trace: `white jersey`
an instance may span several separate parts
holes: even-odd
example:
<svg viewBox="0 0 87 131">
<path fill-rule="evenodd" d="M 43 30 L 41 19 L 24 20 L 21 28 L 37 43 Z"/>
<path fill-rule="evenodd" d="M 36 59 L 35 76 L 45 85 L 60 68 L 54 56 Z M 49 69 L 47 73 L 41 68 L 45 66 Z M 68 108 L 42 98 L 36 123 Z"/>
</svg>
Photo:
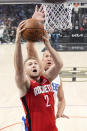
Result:
<svg viewBox="0 0 87 131">
<path fill-rule="evenodd" d="M 57 95 L 58 89 L 60 85 L 60 79 L 59 75 L 52 81 L 51 85 L 52 83 L 52 87 L 54 92 L 54 100 L 55 106 L 54 104 L 55 113 L 55 117 L 58 110 L 58 99 Z"/>
<path fill-rule="evenodd" d="M 52 81 L 51 85 L 52 83 L 52 87 L 54 92 L 54 96 L 55 104 L 56 106 L 58 104 L 58 100 L 57 96 L 58 88 L 60 85 L 60 79 L 59 75 Z"/>
</svg>

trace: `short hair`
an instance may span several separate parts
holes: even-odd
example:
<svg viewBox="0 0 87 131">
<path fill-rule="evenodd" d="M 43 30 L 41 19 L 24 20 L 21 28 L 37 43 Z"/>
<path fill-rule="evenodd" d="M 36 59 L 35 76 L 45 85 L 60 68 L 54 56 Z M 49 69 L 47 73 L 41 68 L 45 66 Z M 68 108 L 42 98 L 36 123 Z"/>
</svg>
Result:
<svg viewBox="0 0 87 131">
<path fill-rule="evenodd" d="M 45 53 L 47 50 L 48 52 L 50 51 L 46 48 L 43 53 L 43 57 Z"/>
<path fill-rule="evenodd" d="M 34 57 L 29 57 L 25 59 L 24 62 L 24 66 L 26 62 L 31 59 L 36 60 L 38 63 L 38 59 Z"/>
</svg>

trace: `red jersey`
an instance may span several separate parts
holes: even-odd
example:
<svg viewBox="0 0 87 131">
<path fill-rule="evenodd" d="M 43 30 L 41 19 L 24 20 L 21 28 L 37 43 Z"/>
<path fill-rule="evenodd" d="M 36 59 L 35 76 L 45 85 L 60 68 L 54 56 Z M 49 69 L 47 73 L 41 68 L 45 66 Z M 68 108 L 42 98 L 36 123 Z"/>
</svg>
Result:
<svg viewBox="0 0 87 131">
<path fill-rule="evenodd" d="M 40 83 L 37 82 L 33 80 L 30 80 L 31 85 L 29 90 L 27 94 L 25 96 L 21 97 L 22 102 L 26 116 L 26 122 L 28 130 L 29 131 L 58 131 L 57 127 L 56 126 L 55 120 L 54 107 L 54 102 L 53 91 L 49 81 L 45 77 L 41 76 L 40 79 Z"/>
</svg>

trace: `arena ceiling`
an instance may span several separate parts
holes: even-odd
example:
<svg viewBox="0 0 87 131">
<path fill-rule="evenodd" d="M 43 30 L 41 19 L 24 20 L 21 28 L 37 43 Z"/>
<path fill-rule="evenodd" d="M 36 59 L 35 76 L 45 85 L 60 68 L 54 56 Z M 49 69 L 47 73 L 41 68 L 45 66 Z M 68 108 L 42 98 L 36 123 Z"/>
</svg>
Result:
<svg viewBox="0 0 87 131">
<path fill-rule="evenodd" d="M 43 3 L 45 1 L 43 0 L 0 0 L 0 4 L 3 3 L 1 4 L 5 3 L 3 4 L 8 3 Z M 78 3 L 87 3 L 87 0 L 65 0 L 67 1 L 75 3 L 75 2 Z M 59 0 L 55 0 L 57 1 Z"/>
</svg>

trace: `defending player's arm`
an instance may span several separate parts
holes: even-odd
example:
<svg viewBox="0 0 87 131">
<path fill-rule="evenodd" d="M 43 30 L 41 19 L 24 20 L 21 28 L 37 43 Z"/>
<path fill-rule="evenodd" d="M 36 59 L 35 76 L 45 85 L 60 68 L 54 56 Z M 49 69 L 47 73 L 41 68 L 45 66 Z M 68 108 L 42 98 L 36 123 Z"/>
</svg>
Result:
<svg viewBox="0 0 87 131">
<path fill-rule="evenodd" d="M 27 47 L 26 45 L 27 51 L 27 57 L 29 58 L 33 57 L 38 59 L 36 60 L 40 61 L 38 62 L 41 63 L 38 56 L 37 52 L 35 48 L 35 43 L 32 41 L 27 41 Z M 39 9 L 37 5 L 36 4 L 35 10 L 32 16 L 32 18 L 39 20 L 42 24 L 43 23 L 45 18 L 44 17 L 44 12 L 41 4 L 40 8 Z"/>
<path fill-rule="evenodd" d="M 40 60 L 37 52 L 35 48 L 35 43 L 31 41 L 27 41 L 27 47 L 26 45 L 27 49 L 27 56 L 28 58 L 32 58 L 32 57 L 36 58 L 39 62 L 40 64 Z"/>
<path fill-rule="evenodd" d="M 47 33 L 46 32 L 44 38 L 43 36 L 44 43 L 46 47 L 49 51 L 54 61 L 54 64 L 43 74 L 51 81 L 58 75 L 63 65 L 63 63 L 61 59 L 59 54 L 57 54 L 59 53 L 55 51 L 51 46 L 50 42 L 49 41 L 49 37 Z"/>
<path fill-rule="evenodd" d="M 44 23 L 45 19 L 45 18 L 44 15 L 45 17 L 44 13 L 42 5 L 41 5 L 39 9 L 38 10 L 38 6 L 36 4 L 34 15 L 33 13 L 32 18 L 34 18 L 38 20 L 42 23 Z"/>
<path fill-rule="evenodd" d="M 42 66 L 41 62 L 38 56 L 37 52 L 35 48 L 35 43 L 30 41 L 28 41 L 27 44 L 27 54 L 29 59 L 29 57 L 33 57 L 37 58 L 37 59 L 39 63 L 41 68 L 42 68 Z M 45 17 L 42 5 L 41 5 L 39 9 L 37 5 L 36 4 L 35 10 L 32 16 L 32 18 L 39 20 L 41 23 L 44 23 L 45 19 Z M 42 69 L 42 70 L 43 70 L 44 69 Z"/>
<path fill-rule="evenodd" d="M 56 119 L 61 117 L 66 118 L 70 119 L 69 118 L 67 115 L 63 114 L 65 107 L 66 102 L 65 104 L 65 102 L 64 93 L 62 85 L 62 80 L 60 78 L 60 86 L 58 88 L 57 99 L 58 97 L 58 109 L 57 107 L 58 111 L 57 109 Z"/>
<path fill-rule="evenodd" d="M 58 87 L 58 91 L 57 95 L 58 99 L 58 110 L 56 116 L 56 118 L 58 118 L 62 117 L 65 107 L 65 101 L 63 89 L 62 85 L 62 81 L 60 79 L 60 86 Z"/>
<path fill-rule="evenodd" d="M 16 42 L 14 56 L 14 61 L 15 71 L 15 75 L 17 86 L 18 88 L 22 90 L 23 94 L 20 95 L 24 95 L 25 94 L 27 89 L 25 88 L 27 83 L 24 73 L 24 66 L 23 68 L 24 64 L 23 66 L 23 60 L 21 46 L 21 40 L 20 42 L 21 36 L 21 32 L 25 29 L 22 28 L 24 24 L 24 21 L 20 23 L 17 29 L 16 38 Z"/>
<path fill-rule="evenodd" d="M 39 59 L 37 52 L 35 48 L 35 43 L 31 41 L 28 41 L 27 44 L 26 48 L 27 46 L 27 57 L 29 58 L 33 57 Z"/>
<path fill-rule="evenodd" d="M 35 48 L 35 43 L 31 41 L 28 41 L 27 44 L 27 48 L 26 46 L 27 50 L 27 57 L 29 58 L 33 58 L 31 57 L 36 58 L 40 65 L 40 67 L 43 71 L 42 66 L 42 65 L 37 52 Z"/>
</svg>

